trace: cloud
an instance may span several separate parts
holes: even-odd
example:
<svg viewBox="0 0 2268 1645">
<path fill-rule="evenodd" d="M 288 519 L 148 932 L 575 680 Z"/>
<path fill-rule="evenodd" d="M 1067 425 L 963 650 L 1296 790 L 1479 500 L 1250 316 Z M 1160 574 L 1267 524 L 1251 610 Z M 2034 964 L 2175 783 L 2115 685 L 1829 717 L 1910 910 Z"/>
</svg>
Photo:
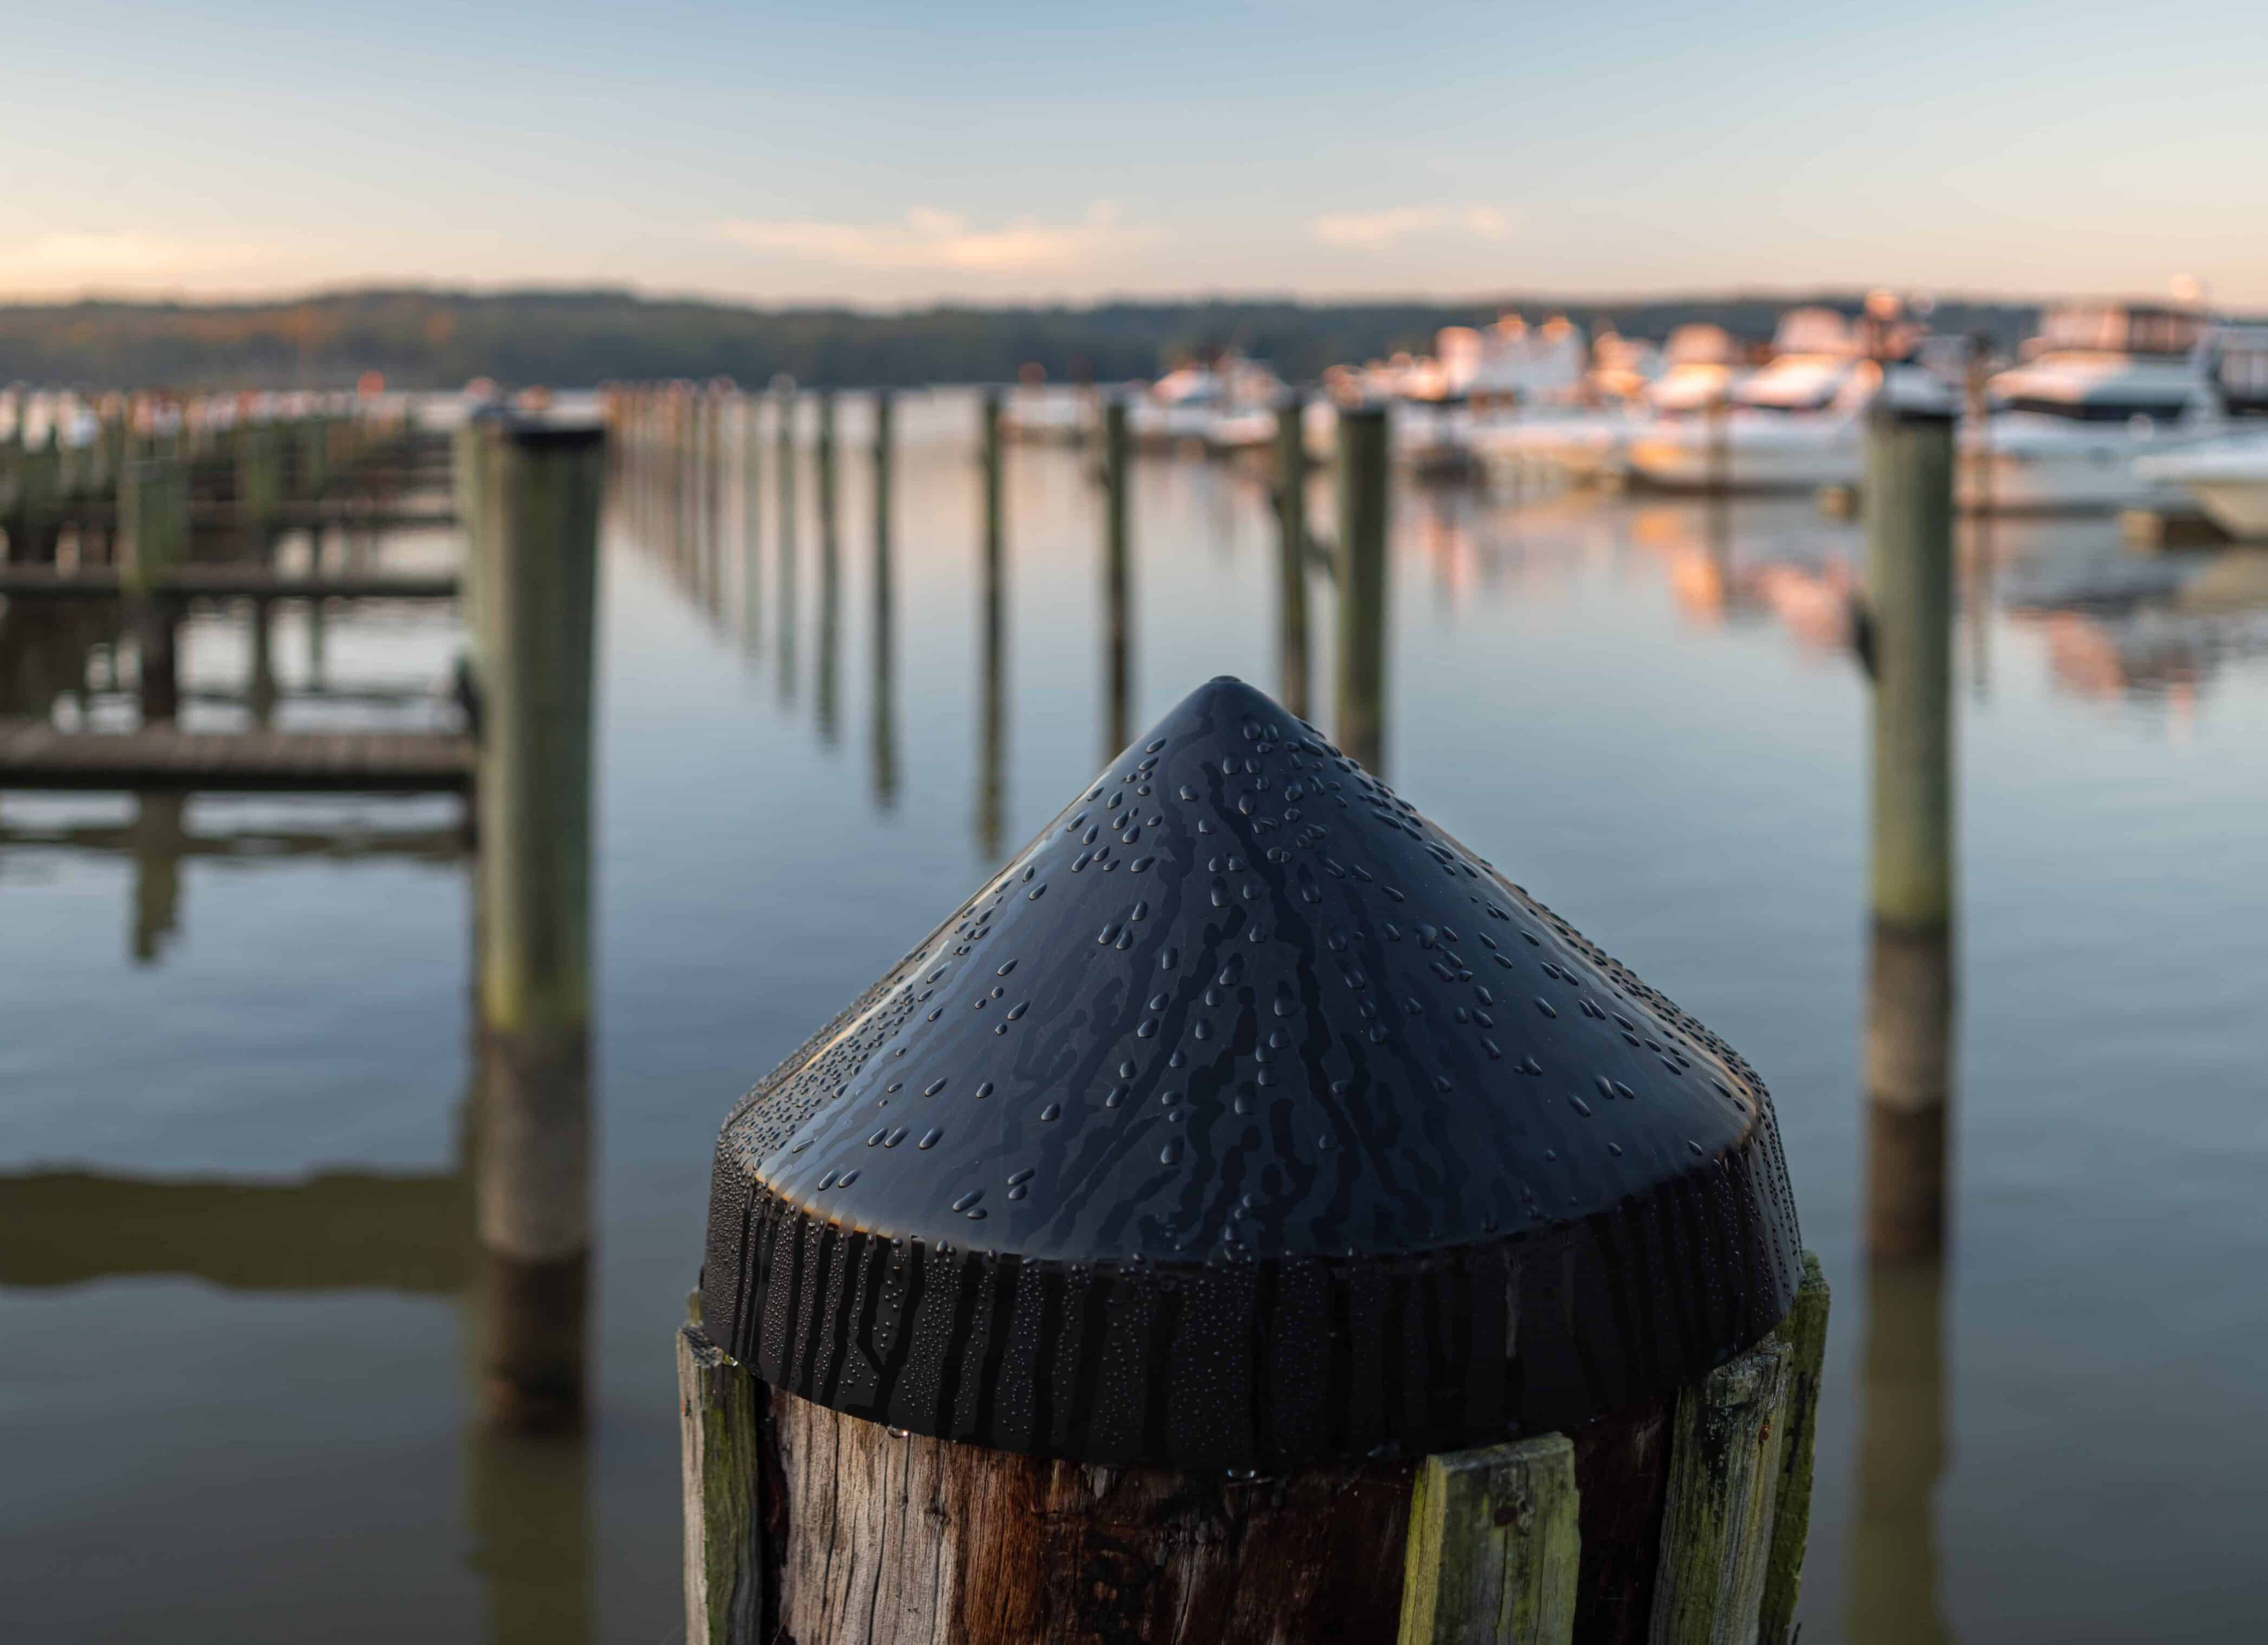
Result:
<svg viewBox="0 0 2268 1645">
<path fill-rule="evenodd" d="M 55 231 L 35 237 L 19 253 L 23 262 L 45 273 L 151 280 L 225 268 L 248 268 L 263 261 L 264 248 L 251 243 L 186 239 L 130 231 Z"/>
<path fill-rule="evenodd" d="M 1496 206 L 1473 203 L 1461 206 L 1436 204 L 1406 206 L 1368 212 L 1325 213 L 1311 219 L 1307 226 L 1313 238 L 1327 245 L 1361 247 L 1384 246 L 1410 237 L 1458 233 L 1491 241 L 1509 239 L 1516 225 L 1514 217 Z"/>
<path fill-rule="evenodd" d="M 805 220 L 731 219 L 712 225 L 712 237 L 747 248 L 851 269 L 947 272 L 984 275 L 1059 275 L 1092 269 L 1111 256 L 1163 237 L 1160 229 L 1124 224 L 1115 204 L 1100 200 L 1092 204 L 1082 220 L 1055 225 L 1030 217 L 1019 217 L 995 229 L 976 228 L 961 215 L 925 205 L 913 208 L 897 223 L 863 224 Z"/>
</svg>

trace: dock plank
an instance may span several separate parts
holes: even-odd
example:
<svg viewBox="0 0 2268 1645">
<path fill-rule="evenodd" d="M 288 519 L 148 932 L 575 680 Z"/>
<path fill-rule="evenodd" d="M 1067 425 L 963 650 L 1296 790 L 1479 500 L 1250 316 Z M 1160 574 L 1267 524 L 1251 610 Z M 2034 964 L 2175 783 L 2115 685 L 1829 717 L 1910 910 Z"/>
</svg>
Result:
<svg viewBox="0 0 2268 1645">
<path fill-rule="evenodd" d="M 454 599 L 460 592 L 460 580 L 454 573 L 322 576 L 276 572 L 261 566 L 205 566 L 183 568 L 160 581 L 158 587 L 176 599 Z M 104 567 L 64 572 L 45 566 L 0 566 L 0 596 L 28 599 L 117 599 L 124 592 L 123 579 L 116 568 Z"/>
<path fill-rule="evenodd" d="M 88 789 L 177 789 L 239 791 L 317 790 L 409 792 L 467 790 L 472 782 L 475 750 L 471 738 L 450 733 L 401 731 L 185 731 L 158 725 L 125 732 L 65 732 L 43 721 L 0 719 L 0 788 Z"/>
</svg>

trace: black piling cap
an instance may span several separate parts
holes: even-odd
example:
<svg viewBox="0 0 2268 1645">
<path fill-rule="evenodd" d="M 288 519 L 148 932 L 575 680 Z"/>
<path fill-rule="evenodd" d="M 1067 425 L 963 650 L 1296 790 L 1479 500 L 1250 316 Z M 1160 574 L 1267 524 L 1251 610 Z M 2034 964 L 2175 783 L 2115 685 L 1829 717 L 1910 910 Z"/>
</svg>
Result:
<svg viewBox="0 0 2268 1645">
<path fill-rule="evenodd" d="M 1734 1053 L 1260 692 L 1225 677 L 1190 694 L 897 967 L 743 1098 L 718 1139 L 703 1279 L 703 1316 L 718 1341 L 768 1381 L 837 1410 L 927 1436 L 1079 1460 L 1244 1469 L 1456 1450 L 1577 1425 L 1694 1378 L 1766 1334 L 1794 1296 L 1800 1248 L 1776 1124 L 1763 1084 Z"/>
</svg>

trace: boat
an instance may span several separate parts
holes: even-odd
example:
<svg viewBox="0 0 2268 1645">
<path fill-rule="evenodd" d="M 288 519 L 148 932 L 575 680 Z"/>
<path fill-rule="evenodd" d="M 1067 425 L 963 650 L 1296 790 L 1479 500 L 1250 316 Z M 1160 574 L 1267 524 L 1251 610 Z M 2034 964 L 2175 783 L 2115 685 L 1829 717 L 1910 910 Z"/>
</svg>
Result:
<svg viewBox="0 0 2268 1645">
<path fill-rule="evenodd" d="M 2213 524 L 2240 541 L 2268 541 L 2268 428 L 2200 443 L 2182 451 L 2139 459 L 2134 465 L 2139 478 L 2148 486 L 2177 488 L 2187 494 Z"/>
<path fill-rule="evenodd" d="M 1050 385 L 1042 383 L 1021 383 L 1010 392 L 1002 408 L 1001 420 L 1004 435 L 1015 442 L 1035 444 L 1079 445 L 1087 439 L 1096 417 L 1094 392 L 1071 385 Z"/>
<path fill-rule="evenodd" d="M 1169 371 L 1129 407 L 1129 432 L 1138 445 L 1148 450 L 1174 450 L 1186 445 L 1214 449 L 1215 430 L 1231 416 L 1241 420 L 1232 430 L 1248 439 L 1257 429 L 1248 414 L 1268 410 L 1283 390 L 1283 381 L 1266 365 L 1230 356 L 1211 365 L 1190 364 Z"/>
<path fill-rule="evenodd" d="M 2218 378 L 2223 353 L 2250 357 L 2260 350 L 2246 335 L 2263 327 L 2215 327 L 2200 307 L 2184 304 L 2089 302 L 2051 308 L 2019 364 L 1992 378 L 1985 386 L 1986 413 L 1963 429 L 1958 486 L 1963 507 L 1999 511 L 2107 510 L 2178 502 L 2181 488 L 2145 459 L 2184 450 L 2229 432 L 2231 400 Z"/>
<path fill-rule="evenodd" d="M 1660 488 L 1676 490 L 1809 491 L 1826 485 L 1855 484 L 1863 464 L 1865 409 L 1884 384 L 1884 366 L 1861 351 L 1859 338 L 1842 315 L 1830 309 L 1807 306 L 1786 313 L 1776 329 L 1771 358 L 1759 369 L 1744 372 L 1720 362 L 1709 372 L 1691 371 L 1681 385 L 1657 384 L 1648 396 L 1657 415 L 1628 435 L 1624 458 L 1633 475 Z"/>
</svg>

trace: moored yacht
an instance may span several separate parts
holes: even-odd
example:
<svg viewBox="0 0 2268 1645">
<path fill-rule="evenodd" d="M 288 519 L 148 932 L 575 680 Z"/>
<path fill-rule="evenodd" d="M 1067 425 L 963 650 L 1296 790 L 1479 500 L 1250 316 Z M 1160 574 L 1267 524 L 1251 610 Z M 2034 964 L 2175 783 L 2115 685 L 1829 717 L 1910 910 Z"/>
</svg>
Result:
<svg viewBox="0 0 2268 1645">
<path fill-rule="evenodd" d="M 1855 482 L 1863 461 L 1863 412 L 1883 382 L 1883 367 L 1861 351 L 1858 337 L 1842 314 L 1814 306 L 1789 311 L 1777 327 L 1771 360 L 1756 371 L 1722 378 L 1713 396 L 1699 386 L 1666 403 L 1660 385 L 1652 396 L 1658 415 L 1628 438 L 1625 457 L 1632 474 L 1663 488 L 1786 491 Z"/>
<path fill-rule="evenodd" d="M 2244 328 L 2215 328 L 2200 309 L 2181 304 L 2097 303 L 2068 305 L 2049 311 L 2020 364 L 1994 377 L 1986 386 L 1988 415 L 1963 429 L 1960 484 L 1963 507 L 2005 511 L 2106 510 L 2144 505 L 2172 496 L 2169 481 L 2138 468 L 2137 462 L 2226 433 L 2229 402 L 2216 379 L 2223 343 Z"/>
</svg>

